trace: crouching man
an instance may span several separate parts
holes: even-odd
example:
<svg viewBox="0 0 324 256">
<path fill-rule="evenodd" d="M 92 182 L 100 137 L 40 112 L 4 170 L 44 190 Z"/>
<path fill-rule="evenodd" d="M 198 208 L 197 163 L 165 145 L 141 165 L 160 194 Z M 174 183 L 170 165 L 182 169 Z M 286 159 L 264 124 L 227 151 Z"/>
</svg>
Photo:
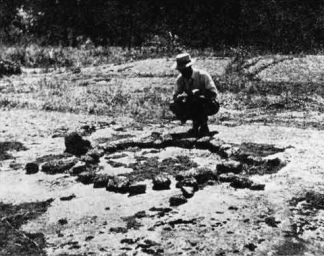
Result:
<svg viewBox="0 0 324 256">
<path fill-rule="evenodd" d="M 193 126 L 188 132 L 189 135 L 198 137 L 207 136 L 209 135 L 208 120 L 208 116 L 215 115 L 219 110 L 219 104 L 217 100 L 218 92 L 216 87 L 210 75 L 205 71 L 196 69 L 192 67 L 194 61 L 187 52 L 176 56 L 176 62 L 174 66 L 180 73 L 176 81 L 176 84 L 173 95 L 173 101 L 170 105 L 170 109 L 182 123 L 183 124 L 188 120 L 192 120 Z"/>
</svg>

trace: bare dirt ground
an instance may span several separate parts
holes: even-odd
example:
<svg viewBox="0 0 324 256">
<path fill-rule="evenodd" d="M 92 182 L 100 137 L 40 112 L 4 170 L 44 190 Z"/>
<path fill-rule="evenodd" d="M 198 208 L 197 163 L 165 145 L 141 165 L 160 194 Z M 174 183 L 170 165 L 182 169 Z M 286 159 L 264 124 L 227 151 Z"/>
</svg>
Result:
<svg viewBox="0 0 324 256">
<path fill-rule="evenodd" d="M 324 255 L 324 175 L 322 115 L 320 110 L 281 109 L 280 111 L 264 112 L 253 110 L 227 109 L 225 102 L 219 115 L 210 119 L 212 136 L 200 139 L 188 138 L 184 134 L 190 127 L 190 123 L 180 127 L 177 121 L 166 121 L 144 125 L 124 116 L 117 117 L 87 115 L 23 109 L 0 110 L 0 255 L 268 255 Z M 108 191 L 104 188 L 94 188 L 93 182 L 85 184 L 69 172 L 50 174 L 40 171 L 34 174 L 26 174 L 25 165 L 45 156 L 58 156 L 65 151 L 64 136 L 72 131 L 77 131 L 95 148 L 104 151 L 95 167 L 95 175 L 123 175 L 131 179 L 135 184 L 146 185 L 146 192 L 135 195 Z M 171 61 L 159 59 L 142 61 L 123 65 L 84 70 L 79 76 L 82 83 L 88 77 L 87 83 L 117 84 L 126 90 L 136 91 L 160 83 L 159 79 L 164 79 L 165 87 L 170 87 L 174 81 L 174 73 L 167 70 Z M 282 78 L 276 75 L 281 65 L 290 67 L 293 62 L 296 68 L 292 71 L 288 68 L 284 79 L 297 80 L 295 72 L 304 72 L 306 65 L 309 70 L 302 76 L 315 77 L 321 83 L 322 75 L 320 68 L 323 58 L 312 56 L 298 59 L 288 58 L 278 64 L 275 58 L 265 58 L 250 65 L 251 73 L 255 66 L 262 65 L 262 71 L 255 75 L 264 80 L 275 77 L 276 82 Z M 183 172 L 198 181 L 198 189 L 189 197 L 174 204 L 169 199 L 186 193 L 177 185 Z M 196 63 L 216 74 L 222 74 L 228 60 L 214 58 Z M 155 191 L 152 179 L 160 173 L 165 173 L 171 181 L 170 189 Z M 234 174 L 226 174 L 215 166 L 231 161 L 241 164 L 242 169 Z M 31 79 L 43 79 L 41 74 L 27 74 L 16 79 L 25 79 L 25 85 Z M 194 176 L 197 170 L 211 171 L 212 175 Z M 103 83 L 103 74 L 107 73 L 110 80 Z M 40 168 L 47 161 L 39 159 Z M 249 180 L 259 186 L 248 185 Z M 164 67 L 155 69 L 150 67 Z"/>
</svg>

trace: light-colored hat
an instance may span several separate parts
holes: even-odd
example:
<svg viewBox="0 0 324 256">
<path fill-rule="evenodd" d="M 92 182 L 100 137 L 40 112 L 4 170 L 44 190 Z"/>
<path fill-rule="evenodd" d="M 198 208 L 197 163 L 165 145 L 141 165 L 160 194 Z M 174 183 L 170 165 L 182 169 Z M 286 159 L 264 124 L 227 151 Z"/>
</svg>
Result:
<svg viewBox="0 0 324 256">
<path fill-rule="evenodd" d="M 181 53 L 183 54 L 178 54 L 176 57 L 176 63 L 171 67 L 174 69 L 175 69 L 179 70 L 184 69 L 192 65 L 195 61 L 195 60 L 190 58 L 192 57 L 187 53 Z"/>
</svg>

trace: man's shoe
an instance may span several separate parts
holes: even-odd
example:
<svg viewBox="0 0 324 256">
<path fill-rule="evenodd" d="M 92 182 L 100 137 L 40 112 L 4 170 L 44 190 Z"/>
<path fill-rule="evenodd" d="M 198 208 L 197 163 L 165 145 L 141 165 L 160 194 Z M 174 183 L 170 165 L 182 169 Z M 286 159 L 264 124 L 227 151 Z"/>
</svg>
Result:
<svg viewBox="0 0 324 256">
<path fill-rule="evenodd" d="M 210 131 L 207 124 L 203 124 L 203 126 L 202 124 L 199 130 L 199 136 L 202 137 L 206 136 L 210 136 Z"/>
</svg>

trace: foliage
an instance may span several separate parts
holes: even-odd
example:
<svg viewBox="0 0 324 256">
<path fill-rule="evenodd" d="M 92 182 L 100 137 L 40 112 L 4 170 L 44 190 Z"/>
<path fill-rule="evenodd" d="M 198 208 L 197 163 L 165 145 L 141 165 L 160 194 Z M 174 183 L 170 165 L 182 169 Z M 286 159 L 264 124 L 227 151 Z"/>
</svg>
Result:
<svg viewBox="0 0 324 256">
<path fill-rule="evenodd" d="M 4 60 L 0 59 L 0 79 L 3 76 L 7 76 L 15 74 L 21 74 L 21 70 L 20 66 L 17 65 L 9 61 Z"/>
<path fill-rule="evenodd" d="M 231 1 L 225 0 L 213 1 L 209 0 L 193 1 L 187 1 L 139 0 L 135 1 L 117 0 L 50 0 L 46 1 L 36 0 L 1 0 L 0 5 L 0 31 L 3 41 L 10 43 L 19 41 L 28 44 L 33 41 L 43 45 L 57 45 L 80 46 L 89 40 L 96 45 L 110 45 L 127 47 L 142 46 L 150 44 L 158 39 L 167 50 L 183 45 L 195 48 L 201 48 L 212 47 L 219 50 L 225 46 L 249 46 L 284 53 L 307 51 L 322 48 L 324 37 L 323 38 L 324 3 L 320 1 L 288 0 L 239 0 Z"/>
</svg>

